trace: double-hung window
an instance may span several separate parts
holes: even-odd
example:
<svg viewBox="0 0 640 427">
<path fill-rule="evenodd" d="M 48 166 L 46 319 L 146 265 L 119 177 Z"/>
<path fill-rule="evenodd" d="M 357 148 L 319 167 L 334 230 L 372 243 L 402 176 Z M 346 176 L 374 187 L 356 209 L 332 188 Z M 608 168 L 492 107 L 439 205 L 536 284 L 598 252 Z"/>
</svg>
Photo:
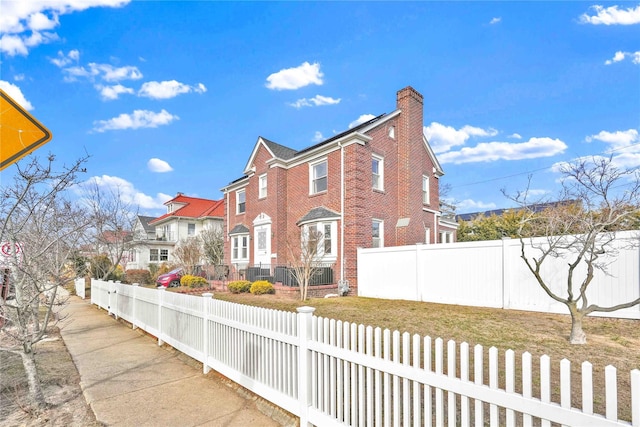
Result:
<svg viewBox="0 0 640 427">
<path fill-rule="evenodd" d="M 377 248 L 384 247 L 384 224 L 382 220 L 376 219 L 372 219 L 372 247 Z"/>
<path fill-rule="evenodd" d="M 429 177 L 425 175 L 423 175 L 422 191 L 423 195 L 423 204 L 430 204 L 430 190 L 429 185 L 430 185 L 429 181 Z"/>
<path fill-rule="evenodd" d="M 239 214 L 244 213 L 246 209 L 246 194 L 244 189 L 242 190 L 238 190 L 236 193 L 236 213 Z"/>
<path fill-rule="evenodd" d="M 267 196 L 267 174 L 264 174 L 259 176 L 259 198 L 266 198 Z"/>
<path fill-rule="evenodd" d="M 327 190 L 327 159 L 314 163 L 310 165 L 310 194 L 316 194 Z"/>
<path fill-rule="evenodd" d="M 382 156 L 373 155 L 372 160 L 372 180 L 373 186 L 372 184 L 373 189 L 381 191 L 385 190 L 384 189 L 384 160 Z"/>
<path fill-rule="evenodd" d="M 187 226 L 187 235 L 190 236 L 195 236 L 195 232 L 196 224 L 194 223 L 188 223 Z"/>
<path fill-rule="evenodd" d="M 312 255 L 319 260 L 328 261 L 335 259 L 337 252 L 337 242 L 335 237 L 337 233 L 337 221 L 327 221 L 309 224 L 303 226 L 302 235 L 302 244 L 309 255 Z"/>
</svg>

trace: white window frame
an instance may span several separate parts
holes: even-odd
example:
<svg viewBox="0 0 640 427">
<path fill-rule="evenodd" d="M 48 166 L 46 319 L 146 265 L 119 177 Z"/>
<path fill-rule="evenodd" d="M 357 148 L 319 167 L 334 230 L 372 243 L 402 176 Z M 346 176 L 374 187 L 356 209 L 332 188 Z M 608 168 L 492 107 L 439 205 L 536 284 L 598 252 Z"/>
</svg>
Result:
<svg viewBox="0 0 640 427">
<path fill-rule="evenodd" d="M 453 243 L 453 232 L 449 231 L 440 231 L 439 234 L 439 243 Z"/>
<path fill-rule="evenodd" d="M 384 246 L 384 221 L 380 219 L 374 219 L 376 218 L 372 219 L 372 247 L 375 248 L 383 248 Z M 375 244 L 376 240 L 376 238 L 374 235 L 374 229 L 373 225 L 378 223 L 378 230 L 379 236 L 377 237 L 378 243 L 378 245 Z"/>
<path fill-rule="evenodd" d="M 309 163 L 309 195 L 319 194 L 328 191 L 328 161 L 325 157 L 324 159 L 311 163 Z M 325 175 L 316 177 L 315 174 L 316 167 L 324 163 L 325 165 Z M 325 188 L 321 190 L 316 190 L 316 181 L 323 179 L 324 177 L 325 183 Z"/>
<path fill-rule="evenodd" d="M 422 184 L 422 190 L 423 204 L 430 204 L 430 180 L 429 176 L 425 175 L 423 175 Z"/>
<path fill-rule="evenodd" d="M 232 262 L 244 261 L 248 261 L 249 257 L 249 234 L 240 234 L 236 235 L 233 235 L 231 239 L 232 243 L 231 258 Z"/>
<path fill-rule="evenodd" d="M 167 249 L 160 249 L 159 252 L 159 260 L 160 262 L 164 262 L 169 260 L 169 250 Z"/>
<path fill-rule="evenodd" d="M 260 175 L 258 179 L 259 193 L 259 199 L 263 199 L 267 197 L 267 173 Z"/>
<path fill-rule="evenodd" d="M 241 189 L 243 190 L 237 190 L 236 193 L 236 214 L 242 214 L 246 212 L 246 193 L 245 189 Z M 243 201 L 241 202 L 240 203 L 240 198 L 242 194 Z"/>
<path fill-rule="evenodd" d="M 373 154 L 372 157 L 372 189 L 380 191 L 384 191 L 384 157 Z M 373 170 L 373 165 L 376 160 L 378 164 L 378 168 L 377 175 Z M 377 176 L 377 181 L 375 180 Z"/>
<path fill-rule="evenodd" d="M 187 223 L 187 235 L 190 236 L 195 236 L 196 232 L 196 224 L 194 223 Z"/>
<path fill-rule="evenodd" d="M 337 221 L 333 220 L 328 220 L 326 221 L 321 221 L 303 225 L 301 232 L 301 244 L 305 245 L 309 235 L 309 230 L 314 228 L 322 233 L 323 237 L 321 243 L 323 244 L 317 250 L 318 259 L 323 262 L 329 262 L 337 260 Z M 329 241 L 331 246 L 329 247 L 330 252 L 326 251 L 325 243 L 326 243 L 325 233 L 326 227 L 329 227 L 330 233 Z"/>
<path fill-rule="evenodd" d="M 159 262 L 159 249 L 150 249 L 149 254 L 149 262 Z"/>
</svg>

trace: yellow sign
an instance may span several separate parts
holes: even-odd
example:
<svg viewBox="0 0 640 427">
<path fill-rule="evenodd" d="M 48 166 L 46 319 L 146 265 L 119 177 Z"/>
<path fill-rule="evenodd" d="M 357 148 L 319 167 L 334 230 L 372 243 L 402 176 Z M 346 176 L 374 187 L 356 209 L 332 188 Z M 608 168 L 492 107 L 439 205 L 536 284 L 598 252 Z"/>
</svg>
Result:
<svg viewBox="0 0 640 427">
<path fill-rule="evenodd" d="M 0 170 L 16 162 L 42 145 L 50 141 L 52 137 L 51 132 L 41 124 L 2 90 L 0 88 Z"/>
</svg>

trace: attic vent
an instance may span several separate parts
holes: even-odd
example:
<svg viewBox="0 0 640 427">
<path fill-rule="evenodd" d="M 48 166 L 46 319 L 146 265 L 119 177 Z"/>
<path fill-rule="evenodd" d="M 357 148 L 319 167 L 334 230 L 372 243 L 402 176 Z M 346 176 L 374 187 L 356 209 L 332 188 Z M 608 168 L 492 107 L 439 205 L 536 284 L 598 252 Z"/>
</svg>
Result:
<svg viewBox="0 0 640 427">
<path fill-rule="evenodd" d="M 390 126 L 388 129 L 388 136 L 391 138 L 395 139 L 395 128 L 394 126 Z"/>
</svg>

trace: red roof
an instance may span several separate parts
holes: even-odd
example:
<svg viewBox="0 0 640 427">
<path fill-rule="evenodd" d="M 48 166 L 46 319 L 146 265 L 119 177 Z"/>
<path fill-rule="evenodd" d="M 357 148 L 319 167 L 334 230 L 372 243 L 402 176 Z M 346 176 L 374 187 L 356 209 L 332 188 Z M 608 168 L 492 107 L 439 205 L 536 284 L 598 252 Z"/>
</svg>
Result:
<svg viewBox="0 0 640 427">
<path fill-rule="evenodd" d="M 222 218 L 224 215 L 224 200 L 213 200 L 191 197 L 180 194 L 174 198 L 166 202 L 165 205 L 168 205 L 172 203 L 183 204 L 185 205 L 169 213 L 161 216 L 149 222 L 149 224 L 154 224 L 165 220 L 172 217 L 190 218 L 199 219 L 207 217 L 218 217 Z"/>
</svg>

